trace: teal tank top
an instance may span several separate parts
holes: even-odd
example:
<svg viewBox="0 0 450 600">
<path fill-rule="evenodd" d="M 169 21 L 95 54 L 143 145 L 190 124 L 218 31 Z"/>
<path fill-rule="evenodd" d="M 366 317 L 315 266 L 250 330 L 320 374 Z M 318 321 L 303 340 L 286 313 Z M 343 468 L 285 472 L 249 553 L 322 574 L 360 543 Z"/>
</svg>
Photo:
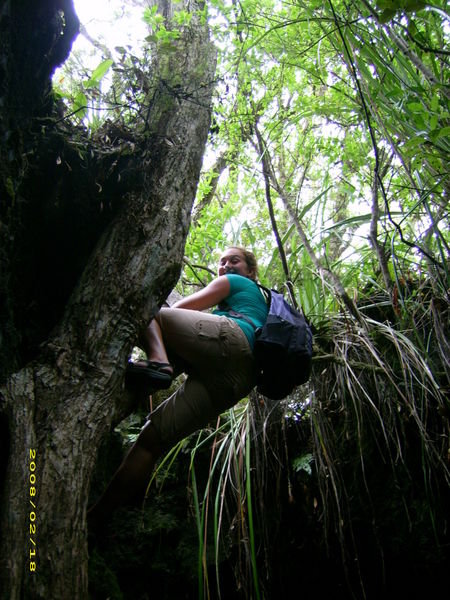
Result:
<svg viewBox="0 0 450 600">
<path fill-rule="evenodd" d="M 268 308 L 265 298 L 256 283 L 252 280 L 246 277 L 236 274 L 223 275 L 228 278 L 230 285 L 230 294 L 224 301 L 228 308 L 244 315 L 250 319 L 257 327 L 261 327 L 267 318 Z M 227 311 L 220 308 L 213 310 L 213 314 L 227 316 L 236 321 L 248 339 L 250 347 L 253 349 L 255 338 L 255 332 L 253 327 L 243 319 L 229 315 Z"/>
</svg>

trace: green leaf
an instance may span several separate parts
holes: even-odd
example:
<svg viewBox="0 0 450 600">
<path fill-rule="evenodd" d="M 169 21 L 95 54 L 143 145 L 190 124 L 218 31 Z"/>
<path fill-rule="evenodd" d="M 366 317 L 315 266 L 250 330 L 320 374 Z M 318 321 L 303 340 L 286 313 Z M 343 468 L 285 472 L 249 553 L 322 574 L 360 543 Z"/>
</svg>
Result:
<svg viewBox="0 0 450 600">
<path fill-rule="evenodd" d="M 87 111 L 87 99 L 84 93 L 81 91 L 76 94 L 73 103 L 73 112 L 77 112 L 77 117 L 82 118 L 86 115 Z"/>
<path fill-rule="evenodd" d="M 406 105 L 412 112 L 424 112 L 425 110 L 423 106 L 420 102 L 411 102 Z"/>
<path fill-rule="evenodd" d="M 109 70 L 112 65 L 114 61 L 111 59 L 106 59 L 100 63 L 92 73 L 91 77 L 88 81 L 83 83 L 84 87 L 88 88 L 97 87 L 99 86 L 100 82 Z"/>
<path fill-rule="evenodd" d="M 314 459 L 312 453 L 308 453 L 304 455 L 299 457 L 298 457 L 293 460 L 293 469 L 297 472 L 304 471 L 310 475 L 312 474 L 312 470 L 311 465 Z"/>
<path fill-rule="evenodd" d="M 403 145 L 403 150 L 405 151 L 409 151 L 426 142 L 426 138 L 422 136 L 417 136 L 410 139 L 406 142 Z"/>
<path fill-rule="evenodd" d="M 301 220 L 311 209 L 320 199 L 326 195 L 328 191 L 332 188 L 331 184 L 329 187 L 324 190 L 309 203 L 303 208 L 299 215 L 299 220 Z"/>
<path fill-rule="evenodd" d="M 437 134 L 435 139 L 450 136 L 450 126 L 448 126 L 446 127 L 441 128 Z"/>
</svg>

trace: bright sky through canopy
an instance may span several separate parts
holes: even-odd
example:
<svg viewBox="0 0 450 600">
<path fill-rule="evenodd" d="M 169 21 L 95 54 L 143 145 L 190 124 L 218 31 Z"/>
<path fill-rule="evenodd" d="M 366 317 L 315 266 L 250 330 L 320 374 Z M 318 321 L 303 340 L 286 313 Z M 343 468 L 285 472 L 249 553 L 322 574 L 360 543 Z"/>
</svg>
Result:
<svg viewBox="0 0 450 600">
<path fill-rule="evenodd" d="M 86 29 L 91 38 L 104 42 L 107 47 L 113 50 L 115 46 L 133 45 L 133 51 L 137 51 L 142 45 L 142 41 L 148 33 L 148 29 L 142 18 L 144 6 L 137 7 L 120 0 L 74 0 L 74 6 L 81 23 Z M 93 47 L 80 33 L 73 45 L 73 50 L 81 49 L 92 51 Z M 97 65 L 93 64 L 93 68 Z"/>
</svg>

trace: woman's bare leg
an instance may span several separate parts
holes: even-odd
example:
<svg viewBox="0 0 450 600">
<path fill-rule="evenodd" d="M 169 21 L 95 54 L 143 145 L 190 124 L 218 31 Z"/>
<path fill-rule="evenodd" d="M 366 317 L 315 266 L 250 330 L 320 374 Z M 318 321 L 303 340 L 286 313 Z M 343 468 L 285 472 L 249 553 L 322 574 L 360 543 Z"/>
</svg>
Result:
<svg viewBox="0 0 450 600">
<path fill-rule="evenodd" d="M 112 512 L 119 507 L 133 501 L 140 493 L 143 497 L 156 461 L 161 454 L 159 437 L 151 422 L 147 422 L 135 443 L 126 456 L 101 497 L 88 511 L 88 523 L 93 527 L 107 522 Z"/>
<path fill-rule="evenodd" d="M 158 363 L 169 363 L 169 361 L 164 343 L 160 325 L 156 317 L 149 324 L 145 330 L 141 333 L 140 340 L 140 345 L 147 355 L 148 360 L 157 362 Z M 167 369 L 163 369 L 164 372 L 172 372 L 171 368 L 167 367 Z"/>
</svg>

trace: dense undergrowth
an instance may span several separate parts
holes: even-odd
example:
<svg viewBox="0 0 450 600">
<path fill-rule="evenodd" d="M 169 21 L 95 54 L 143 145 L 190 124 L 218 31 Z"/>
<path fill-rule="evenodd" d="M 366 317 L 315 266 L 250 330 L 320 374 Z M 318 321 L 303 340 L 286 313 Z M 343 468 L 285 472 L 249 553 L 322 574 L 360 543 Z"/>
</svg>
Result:
<svg viewBox="0 0 450 600">
<path fill-rule="evenodd" d="M 227 598 L 384 598 L 442 593 L 445 588 L 446 567 L 450 554 L 448 525 L 449 485 L 448 443 L 449 411 L 442 349 L 432 328 L 433 312 L 429 309 L 423 314 L 421 333 L 363 316 L 361 323 L 338 315 L 323 330 L 316 330 L 314 368 L 310 382 L 298 389 L 294 396 L 280 403 L 268 401 L 255 393 L 209 429 L 182 442 L 162 464 L 150 487 L 145 507 L 120 511 L 112 521 L 108 534 L 91 555 L 91 597 L 132 598 Z M 425 360 L 417 336 L 431 349 Z M 441 311 L 442 327 L 449 315 Z"/>
</svg>

